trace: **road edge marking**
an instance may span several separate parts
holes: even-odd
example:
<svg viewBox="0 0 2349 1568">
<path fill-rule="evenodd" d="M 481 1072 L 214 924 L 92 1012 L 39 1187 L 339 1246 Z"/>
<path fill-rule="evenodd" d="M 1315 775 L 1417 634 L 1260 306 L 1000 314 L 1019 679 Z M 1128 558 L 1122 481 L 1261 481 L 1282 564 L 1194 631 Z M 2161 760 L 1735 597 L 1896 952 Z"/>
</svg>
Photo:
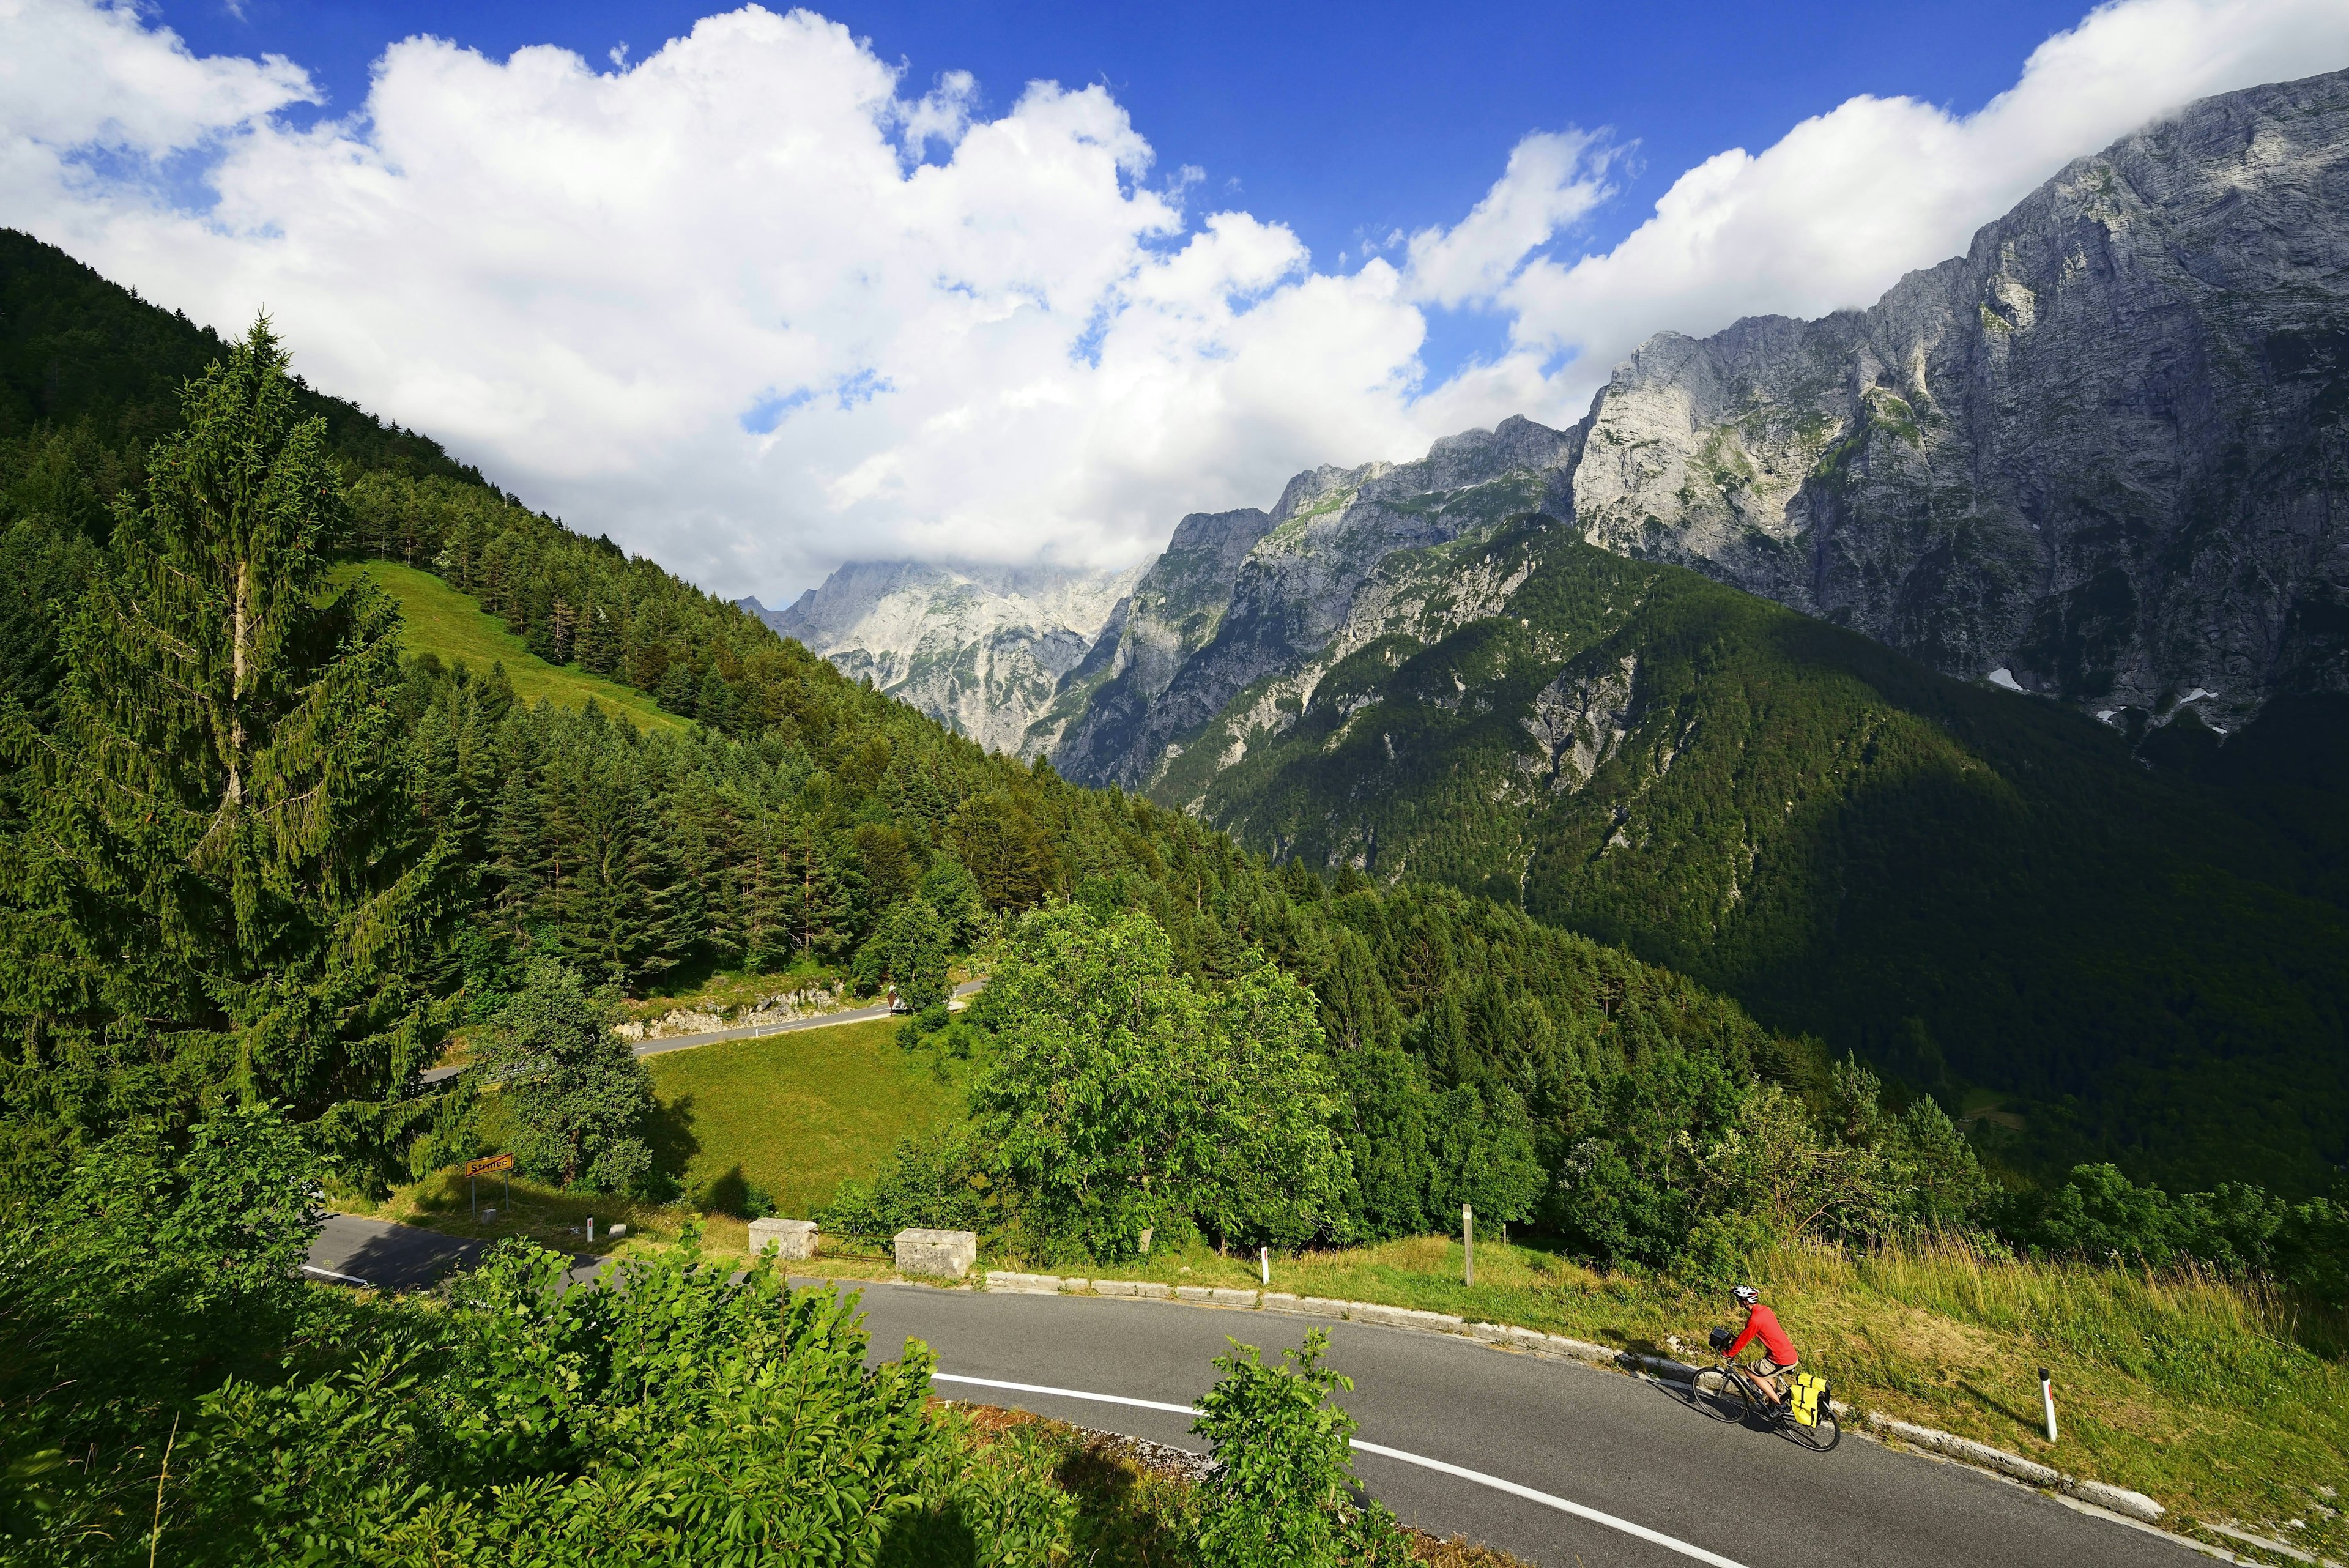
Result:
<svg viewBox="0 0 2349 1568">
<path fill-rule="evenodd" d="M 1358 1451 L 1420 1467 L 1522 1498 L 1632 1536 L 1717 1568 L 1745 1568 L 1734 1560 L 1587 1505 L 1483 1472 L 1355 1438 L 1350 1445 Z M 1053 1386 L 934 1372 L 933 1380 L 1188 1415 L 1199 1414 L 1195 1407 Z"/>
</svg>

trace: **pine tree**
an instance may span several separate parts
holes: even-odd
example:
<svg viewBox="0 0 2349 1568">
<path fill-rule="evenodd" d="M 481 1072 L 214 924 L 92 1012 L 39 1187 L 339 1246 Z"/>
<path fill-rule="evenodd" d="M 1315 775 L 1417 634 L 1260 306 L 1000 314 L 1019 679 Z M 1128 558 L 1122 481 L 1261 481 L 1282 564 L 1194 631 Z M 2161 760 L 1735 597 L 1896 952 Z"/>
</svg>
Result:
<svg viewBox="0 0 2349 1568">
<path fill-rule="evenodd" d="M 184 429 L 152 451 L 143 503 L 119 504 L 111 561 L 65 631 L 57 730 L 43 737 L 16 711 L 0 721 L 7 751 L 39 779 L 26 824 L 0 865 L 0 1008 L 26 1023 L 33 1060 L 67 1059 L 101 1081 L 134 1082 L 150 1107 L 157 1061 L 181 1101 L 223 1079 L 315 1117 L 339 1102 L 383 1100 L 430 1059 L 448 1012 L 423 981 L 453 855 L 420 824 L 402 768 L 397 609 L 368 584 L 331 588 L 326 556 L 345 519 L 323 421 L 296 421 L 285 353 L 264 319 L 183 395 Z"/>
</svg>

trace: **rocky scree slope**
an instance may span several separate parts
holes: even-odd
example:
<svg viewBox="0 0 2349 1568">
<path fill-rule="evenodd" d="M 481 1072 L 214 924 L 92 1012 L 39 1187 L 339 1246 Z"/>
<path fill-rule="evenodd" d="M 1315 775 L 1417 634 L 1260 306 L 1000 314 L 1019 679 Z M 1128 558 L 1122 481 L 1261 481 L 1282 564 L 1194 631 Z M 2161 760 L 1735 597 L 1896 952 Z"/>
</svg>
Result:
<svg viewBox="0 0 2349 1568">
<path fill-rule="evenodd" d="M 782 635 L 795 639 L 853 678 L 864 680 L 992 750 L 1038 755 L 1058 738 L 1058 730 L 1043 730 L 1030 745 L 1030 731 L 1068 675 L 1100 639 L 1137 574 L 1048 567 L 957 567 L 906 562 L 864 562 L 845 564 L 785 609 L 771 610 L 750 598 L 738 602 Z"/>
<path fill-rule="evenodd" d="M 1571 515 L 1588 540 L 1620 554 L 1677 562 L 1873 637 L 1961 678 L 1991 674 L 2123 722 L 2195 702 L 2213 728 L 2238 728 L 2278 692 L 2349 690 L 2349 71 L 2204 100 L 2068 167 L 1976 236 L 1967 254 L 1905 278 L 1871 308 L 1812 322 L 1752 317 L 1702 341 L 1667 333 L 1646 343 L 1596 399 L 1572 482 Z"/>
</svg>

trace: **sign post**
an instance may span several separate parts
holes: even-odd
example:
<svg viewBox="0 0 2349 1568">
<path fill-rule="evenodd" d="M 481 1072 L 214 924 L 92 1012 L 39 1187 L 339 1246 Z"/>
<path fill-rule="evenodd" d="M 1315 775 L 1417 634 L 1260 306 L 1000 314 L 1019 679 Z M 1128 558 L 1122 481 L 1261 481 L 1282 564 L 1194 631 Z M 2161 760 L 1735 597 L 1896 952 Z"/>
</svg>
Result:
<svg viewBox="0 0 2349 1568">
<path fill-rule="evenodd" d="M 1464 1203 L 1463 1208 L 1464 1264 L 1464 1284 L 1467 1287 L 1474 1287 L 1474 1241 L 1473 1211 L 1470 1205 Z"/>
<path fill-rule="evenodd" d="M 480 1216 L 478 1199 L 478 1177 L 482 1174 L 505 1173 L 504 1198 L 510 1208 L 511 1197 L 511 1172 L 514 1165 L 514 1158 L 509 1152 L 469 1161 L 465 1168 L 471 1200 L 473 1220 L 478 1223 Z"/>
</svg>

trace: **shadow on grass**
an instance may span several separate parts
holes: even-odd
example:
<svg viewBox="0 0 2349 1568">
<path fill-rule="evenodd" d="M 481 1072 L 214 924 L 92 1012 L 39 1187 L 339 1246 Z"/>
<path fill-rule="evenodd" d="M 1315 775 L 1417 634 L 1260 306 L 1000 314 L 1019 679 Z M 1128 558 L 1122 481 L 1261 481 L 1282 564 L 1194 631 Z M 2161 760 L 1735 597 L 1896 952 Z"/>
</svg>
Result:
<svg viewBox="0 0 2349 1568">
<path fill-rule="evenodd" d="M 2036 1429 L 2038 1417 L 2022 1411 L 1988 1394 L 1968 1380 L 1961 1378 L 1957 1386 L 1975 1399 L 1984 1407 L 2007 1417 L 2021 1428 L 2027 1429 Z"/>
<path fill-rule="evenodd" d="M 710 1179 L 688 1195 L 688 1201 L 705 1211 L 728 1214 L 745 1219 L 753 1218 L 750 1187 L 739 1161 L 725 1172 Z"/>
<path fill-rule="evenodd" d="M 689 1092 L 668 1103 L 657 1102 L 645 1125 L 645 1138 L 652 1153 L 656 1173 L 674 1185 L 675 1189 L 692 1201 L 692 1195 L 684 1191 L 692 1159 L 702 1151 L 695 1129 L 695 1097 Z M 733 1175 L 740 1180 L 739 1166 Z M 725 1212 L 739 1212 L 729 1208 Z"/>
</svg>

